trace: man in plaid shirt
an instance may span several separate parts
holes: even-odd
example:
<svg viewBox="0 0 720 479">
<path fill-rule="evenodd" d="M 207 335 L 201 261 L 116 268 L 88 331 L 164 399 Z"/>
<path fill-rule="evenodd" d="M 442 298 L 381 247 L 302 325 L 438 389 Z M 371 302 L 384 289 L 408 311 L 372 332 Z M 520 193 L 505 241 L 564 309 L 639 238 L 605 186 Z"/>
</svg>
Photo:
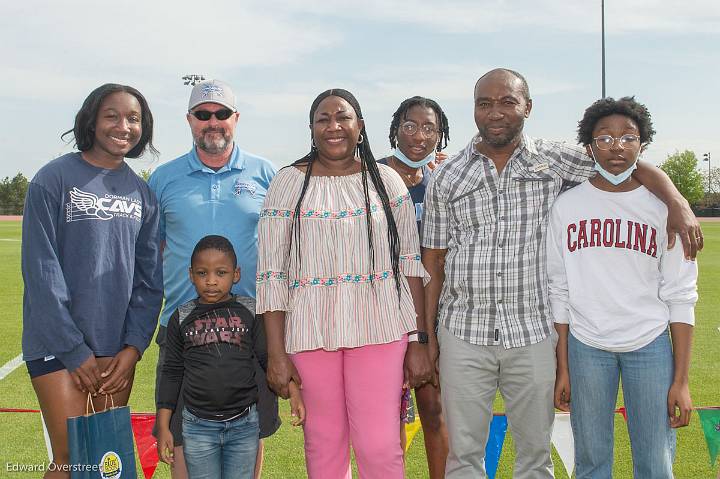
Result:
<svg viewBox="0 0 720 479">
<path fill-rule="evenodd" d="M 475 120 L 479 131 L 466 148 L 437 168 L 427 188 L 422 225 L 423 262 L 432 279 L 426 288 L 426 310 L 431 353 L 436 360 L 438 353 L 442 400 L 448 426 L 450 451 L 446 468 L 446 478 L 484 478 L 484 452 L 496 391 L 500 389 L 516 447 L 515 478 L 553 478 L 553 468 L 550 456 L 555 372 L 554 332 L 547 299 L 545 237 L 549 209 L 559 193 L 593 175 L 594 163 L 580 147 L 524 136 L 522 127 L 532 108 L 527 82 L 517 71 L 496 68 L 479 79 L 474 90 Z M 687 203 L 663 172 L 652 166 L 639 163 L 635 176 L 669 206 L 669 224 L 681 234 L 687 255 L 694 255 L 702 240 L 699 226 Z M 431 334 L 437 324 L 437 336 Z"/>
</svg>

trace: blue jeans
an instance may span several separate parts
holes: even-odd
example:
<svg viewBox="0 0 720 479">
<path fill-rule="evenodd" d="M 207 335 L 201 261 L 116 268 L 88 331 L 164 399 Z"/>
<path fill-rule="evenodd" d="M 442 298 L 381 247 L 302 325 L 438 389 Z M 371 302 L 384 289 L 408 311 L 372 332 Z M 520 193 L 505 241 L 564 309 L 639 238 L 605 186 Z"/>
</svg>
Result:
<svg viewBox="0 0 720 479">
<path fill-rule="evenodd" d="M 190 479 L 252 479 L 254 475 L 255 464 L 259 438 L 259 420 L 255 404 L 245 416 L 225 422 L 211 421 L 196 417 L 185 408 L 182 412 L 183 424 L 184 454 Z"/>
<path fill-rule="evenodd" d="M 634 479 L 671 479 L 675 448 L 675 431 L 670 428 L 667 407 L 667 395 L 673 379 L 674 364 L 669 336 L 666 330 L 647 345 L 635 351 L 618 353 L 598 349 L 585 345 L 570 334 L 568 342 L 568 357 L 571 391 L 571 422 L 575 445 L 575 470 L 577 479 L 612 479 L 614 430 L 614 411 L 617 398 L 619 380 L 621 376 L 632 452 Z"/>
</svg>

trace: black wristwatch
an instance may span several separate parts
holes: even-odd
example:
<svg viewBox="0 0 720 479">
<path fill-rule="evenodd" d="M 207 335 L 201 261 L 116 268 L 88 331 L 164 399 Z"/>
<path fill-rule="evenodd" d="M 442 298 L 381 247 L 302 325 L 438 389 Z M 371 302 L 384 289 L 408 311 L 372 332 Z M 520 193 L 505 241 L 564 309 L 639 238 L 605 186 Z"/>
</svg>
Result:
<svg viewBox="0 0 720 479">
<path fill-rule="evenodd" d="M 408 341 L 411 342 L 417 342 L 421 344 L 427 344 L 428 342 L 428 335 L 426 332 L 422 331 L 418 331 L 414 333 L 410 333 L 408 336 Z"/>
</svg>

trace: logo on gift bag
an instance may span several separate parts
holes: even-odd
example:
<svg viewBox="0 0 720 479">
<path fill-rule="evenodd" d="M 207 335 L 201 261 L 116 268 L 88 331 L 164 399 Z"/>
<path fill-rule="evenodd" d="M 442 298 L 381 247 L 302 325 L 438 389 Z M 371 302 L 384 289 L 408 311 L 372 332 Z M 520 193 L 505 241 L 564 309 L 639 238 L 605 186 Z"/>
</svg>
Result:
<svg viewBox="0 0 720 479">
<path fill-rule="evenodd" d="M 113 451 L 107 451 L 102 457 L 100 464 L 101 477 L 104 479 L 115 479 L 121 477 L 122 469 L 122 462 L 118 454 Z"/>
</svg>

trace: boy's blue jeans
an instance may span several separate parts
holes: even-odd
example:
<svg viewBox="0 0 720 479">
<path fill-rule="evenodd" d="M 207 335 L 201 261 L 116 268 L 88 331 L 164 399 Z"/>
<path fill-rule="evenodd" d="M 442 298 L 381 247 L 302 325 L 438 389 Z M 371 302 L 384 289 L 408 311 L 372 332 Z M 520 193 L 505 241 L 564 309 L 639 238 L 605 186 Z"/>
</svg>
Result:
<svg viewBox="0 0 720 479">
<path fill-rule="evenodd" d="M 575 470 L 577 479 L 612 479 L 614 428 L 614 411 L 617 399 L 619 378 L 621 377 L 631 446 L 635 479 L 671 479 L 675 448 L 675 431 L 670 428 L 667 407 L 667 395 L 673 379 L 674 364 L 669 336 L 667 330 L 645 347 L 629 352 L 617 353 L 601 350 L 585 345 L 570 334 L 568 341 L 568 356 L 571 398 L 571 422 L 575 445 Z"/>
<path fill-rule="evenodd" d="M 252 405 L 248 414 L 236 419 L 223 422 L 211 421 L 199 418 L 184 408 L 182 413 L 183 425 L 184 454 L 189 476 L 193 479 L 252 479 L 254 475 L 255 464 L 259 438 L 259 420 L 255 405 Z"/>
</svg>

